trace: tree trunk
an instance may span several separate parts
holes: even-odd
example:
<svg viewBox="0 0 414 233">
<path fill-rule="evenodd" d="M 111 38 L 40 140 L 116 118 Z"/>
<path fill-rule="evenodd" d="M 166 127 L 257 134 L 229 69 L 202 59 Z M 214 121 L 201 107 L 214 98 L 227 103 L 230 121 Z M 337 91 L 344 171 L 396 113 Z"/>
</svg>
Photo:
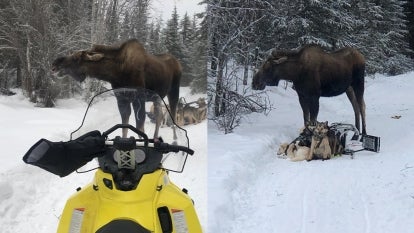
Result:
<svg viewBox="0 0 414 233">
<path fill-rule="evenodd" d="M 247 82 L 248 78 L 248 74 L 249 68 L 248 60 L 247 57 L 244 65 L 244 70 L 243 81 L 243 85 L 247 86 L 245 85 L 249 84 Z"/>
<path fill-rule="evenodd" d="M 30 36 L 27 34 L 27 41 L 25 59 L 26 59 L 25 64 L 26 64 L 25 68 L 24 87 L 31 102 L 36 102 L 36 100 L 34 98 L 33 92 L 33 88 L 32 81 L 33 83 L 31 69 L 30 49 L 31 43 Z"/>
<path fill-rule="evenodd" d="M 215 112 L 214 116 L 217 117 L 221 114 L 222 114 L 221 107 L 222 100 L 221 102 L 221 100 L 223 96 L 223 77 L 224 65 L 220 65 L 225 63 L 221 62 L 220 60 L 219 63 L 217 74 L 216 89 L 215 95 L 214 114 Z"/>
<path fill-rule="evenodd" d="M 21 63 L 19 57 L 17 57 L 16 60 L 16 86 L 17 88 L 21 88 L 22 86 L 22 72 Z"/>
</svg>

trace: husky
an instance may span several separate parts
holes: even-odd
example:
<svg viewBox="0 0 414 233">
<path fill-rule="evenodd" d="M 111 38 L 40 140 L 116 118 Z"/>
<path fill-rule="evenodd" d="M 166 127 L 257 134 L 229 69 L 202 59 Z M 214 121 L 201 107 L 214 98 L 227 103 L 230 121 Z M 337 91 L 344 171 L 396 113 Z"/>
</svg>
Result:
<svg viewBox="0 0 414 233">
<path fill-rule="evenodd" d="M 287 150 L 289 146 L 289 143 L 284 143 L 280 144 L 277 154 L 279 158 L 287 158 L 284 156 L 287 156 Z"/>
<path fill-rule="evenodd" d="M 309 152 L 310 148 L 305 146 L 301 146 L 299 145 L 300 143 L 301 142 L 297 141 L 294 143 L 289 143 L 291 144 L 286 143 L 282 143 L 280 146 L 278 151 L 277 154 L 283 158 L 288 158 L 292 161 L 296 162 L 297 161 L 301 161 L 305 160 L 307 155 Z"/>
<path fill-rule="evenodd" d="M 185 100 L 180 100 L 178 105 L 177 108 L 177 115 L 179 116 L 179 120 L 176 120 L 179 122 L 183 125 L 193 124 L 197 124 L 201 122 L 205 119 L 206 119 L 207 113 L 207 105 L 204 98 L 199 98 L 197 101 L 189 103 L 185 103 Z"/>
<path fill-rule="evenodd" d="M 344 146 L 342 145 L 341 138 L 341 133 L 334 130 L 330 128 L 327 135 L 328 137 L 331 150 L 333 156 L 341 156 L 344 151 Z"/>
<path fill-rule="evenodd" d="M 311 144 L 309 152 L 306 157 L 306 160 L 309 161 L 313 159 L 321 159 L 323 160 L 330 159 L 332 155 L 332 151 L 329 142 L 328 132 L 329 130 L 328 122 L 327 121 L 325 122 L 317 122 L 312 131 L 312 137 Z"/>
<path fill-rule="evenodd" d="M 171 126 L 172 124 L 170 114 L 167 108 L 169 108 L 169 106 L 167 103 L 166 107 L 163 103 L 161 106 L 161 109 L 162 119 L 160 127 L 162 127 Z M 148 116 L 151 120 L 151 122 L 155 123 L 155 108 L 153 103 L 150 108 L 150 112 L 147 113 Z M 178 120 L 178 115 L 177 113 L 176 117 Z M 176 123 L 177 121 L 176 119 Z"/>
<path fill-rule="evenodd" d="M 184 125 L 193 124 L 197 123 L 197 108 L 187 104 L 183 104 L 179 103 L 177 107 L 177 115 L 179 115 L 179 125 Z"/>
<path fill-rule="evenodd" d="M 206 120 L 207 114 L 207 105 L 205 99 L 205 98 L 200 97 L 197 101 L 196 103 L 198 104 L 198 122 L 200 122 L 204 120 L 205 118 Z"/>
<path fill-rule="evenodd" d="M 300 130 L 300 132 L 299 137 L 294 140 L 295 143 L 295 141 L 299 142 L 299 145 L 302 146 L 310 147 L 311 145 L 311 143 L 313 132 L 314 127 L 315 129 L 315 125 L 308 123 Z"/>
</svg>

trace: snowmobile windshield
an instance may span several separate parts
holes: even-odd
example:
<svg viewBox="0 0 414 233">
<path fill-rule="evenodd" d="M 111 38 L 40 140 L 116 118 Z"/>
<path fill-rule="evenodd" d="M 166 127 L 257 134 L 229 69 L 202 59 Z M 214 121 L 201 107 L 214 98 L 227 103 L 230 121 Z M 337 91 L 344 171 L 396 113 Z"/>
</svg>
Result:
<svg viewBox="0 0 414 233">
<path fill-rule="evenodd" d="M 92 97 L 82 119 L 81 125 L 71 135 L 71 140 L 93 130 L 98 130 L 103 133 L 117 124 L 128 124 L 136 128 L 147 135 L 149 139 L 157 139 L 160 137 L 163 142 L 180 146 L 189 147 L 189 140 L 186 131 L 175 124 L 171 117 L 169 105 L 164 102 L 157 93 L 143 88 L 122 88 L 118 89 L 113 89 L 104 91 Z M 188 154 L 181 151 L 177 153 L 171 152 L 163 155 L 162 166 L 167 170 L 175 172 L 182 172 L 187 158 Z M 128 129 L 118 129 L 108 135 L 108 138 L 115 138 L 115 136 L 141 138 L 136 133 Z M 159 121 L 159 127 L 156 126 Z"/>
</svg>

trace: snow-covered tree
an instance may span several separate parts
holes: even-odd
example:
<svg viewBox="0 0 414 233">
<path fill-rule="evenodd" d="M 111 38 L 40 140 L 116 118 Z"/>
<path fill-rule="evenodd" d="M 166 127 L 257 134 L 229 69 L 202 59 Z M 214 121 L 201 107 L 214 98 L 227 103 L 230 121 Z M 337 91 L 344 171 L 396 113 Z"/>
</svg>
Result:
<svg viewBox="0 0 414 233">
<path fill-rule="evenodd" d="M 255 29 L 259 26 L 263 26 L 262 22 L 269 13 L 273 11 L 273 7 L 266 1 L 248 1 L 236 2 L 213 0 L 207 0 L 207 9 L 208 35 L 208 85 L 207 89 L 211 112 L 210 118 L 214 120 L 225 132 L 230 132 L 238 123 L 244 113 L 254 111 L 263 111 L 259 107 L 261 100 L 256 99 L 257 95 L 251 96 L 246 90 L 250 87 L 241 85 L 242 82 L 247 81 L 237 75 L 242 68 L 247 76 L 246 68 L 250 64 L 249 59 L 257 44 L 260 43 L 261 38 Z M 238 66 L 239 62 L 244 65 Z"/>
<path fill-rule="evenodd" d="M 176 7 L 175 6 L 171 16 L 171 17 L 172 18 L 167 21 L 167 25 L 165 29 L 165 43 L 168 50 L 168 52 L 172 54 L 178 58 L 180 58 L 184 55 L 182 55 L 181 42 L 179 32 L 179 18 Z"/>
<path fill-rule="evenodd" d="M 123 41 L 127 40 L 128 39 L 133 38 L 133 32 L 130 17 L 129 11 L 126 11 L 125 14 L 121 27 L 120 36 L 120 40 Z"/>
<path fill-rule="evenodd" d="M 147 40 L 149 32 L 149 23 L 148 18 L 149 20 L 150 6 L 151 0 L 137 0 L 132 2 L 131 25 L 132 25 L 133 31 L 133 37 L 137 39 L 142 43 L 146 45 L 147 45 Z"/>
<path fill-rule="evenodd" d="M 410 46 L 411 51 L 413 51 L 414 51 L 414 0 L 407 0 L 405 6 L 405 12 L 407 23 L 407 28 L 409 32 L 408 38 Z M 413 52 L 409 52 L 411 53 L 409 55 L 413 58 L 414 58 L 414 54 Z"/>
<path fill-rule="evenodd" d="M 149 34 L 148 43 L 149 51 L 154 54 L 158 54 L 166 52 L 167 48 L 165 46 L 163 42 L 163 36 L 161 32 L 161 28 L 162 20 L 158 18 L 157 22 L 152 22 L 150 25 L 149 30 Z"/>
<path fill-rule="evenodd" d="M 406 23 L 404 19 L 402 1 L 380 1 L 366 1 L 358 3 L 359 16 L 364 19 L 364 26 L 359 30 L 354 32 L 355 43 L 367 58 L 367 69 L 368 73 L 379 73 L 396 74 L 408 71 L 413 64 L 411 59 L 405 55 L 411 52 L 409 46 L 407 39 L 408 32 L 406 27 Z"/>
<path fill-rule="evenodd" d="M 206 61 L 207 53 L 207 46 L 206 25 L 201 23 L 201 26 L 198 26 L 198 21 L 195 15 L 189 27 L 187 39 L 183 39 L 188 59 L 187 60 L 189 63 L 189 72 L 190 82 L 191 88 L 193 93 L 197 92 L 202 93 L 206 93 L 207 83 L 207 59 Z"/>
</svg>

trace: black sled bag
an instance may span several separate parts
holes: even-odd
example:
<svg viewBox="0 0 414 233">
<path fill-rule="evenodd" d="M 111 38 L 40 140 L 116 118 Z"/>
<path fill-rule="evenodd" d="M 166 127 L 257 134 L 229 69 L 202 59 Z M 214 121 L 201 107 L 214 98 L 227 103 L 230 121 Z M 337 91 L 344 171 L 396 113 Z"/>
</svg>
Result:
<svg viewBox="0 0 414 233">
<path fill-rule="evenodd" d="M 59 176 L 62 177 L 66 176 L 84 165 L 96 157 L 104 155 L 105 149 L 105 140 L 99 131 L 92 131 L 74 140 L 66 142 L 52 142 L 45 139 L 40 140 L 30 148 L 28 152 L 23 156 L 23 161 L 28 164 L 34 165 Z"/>
</svg>

